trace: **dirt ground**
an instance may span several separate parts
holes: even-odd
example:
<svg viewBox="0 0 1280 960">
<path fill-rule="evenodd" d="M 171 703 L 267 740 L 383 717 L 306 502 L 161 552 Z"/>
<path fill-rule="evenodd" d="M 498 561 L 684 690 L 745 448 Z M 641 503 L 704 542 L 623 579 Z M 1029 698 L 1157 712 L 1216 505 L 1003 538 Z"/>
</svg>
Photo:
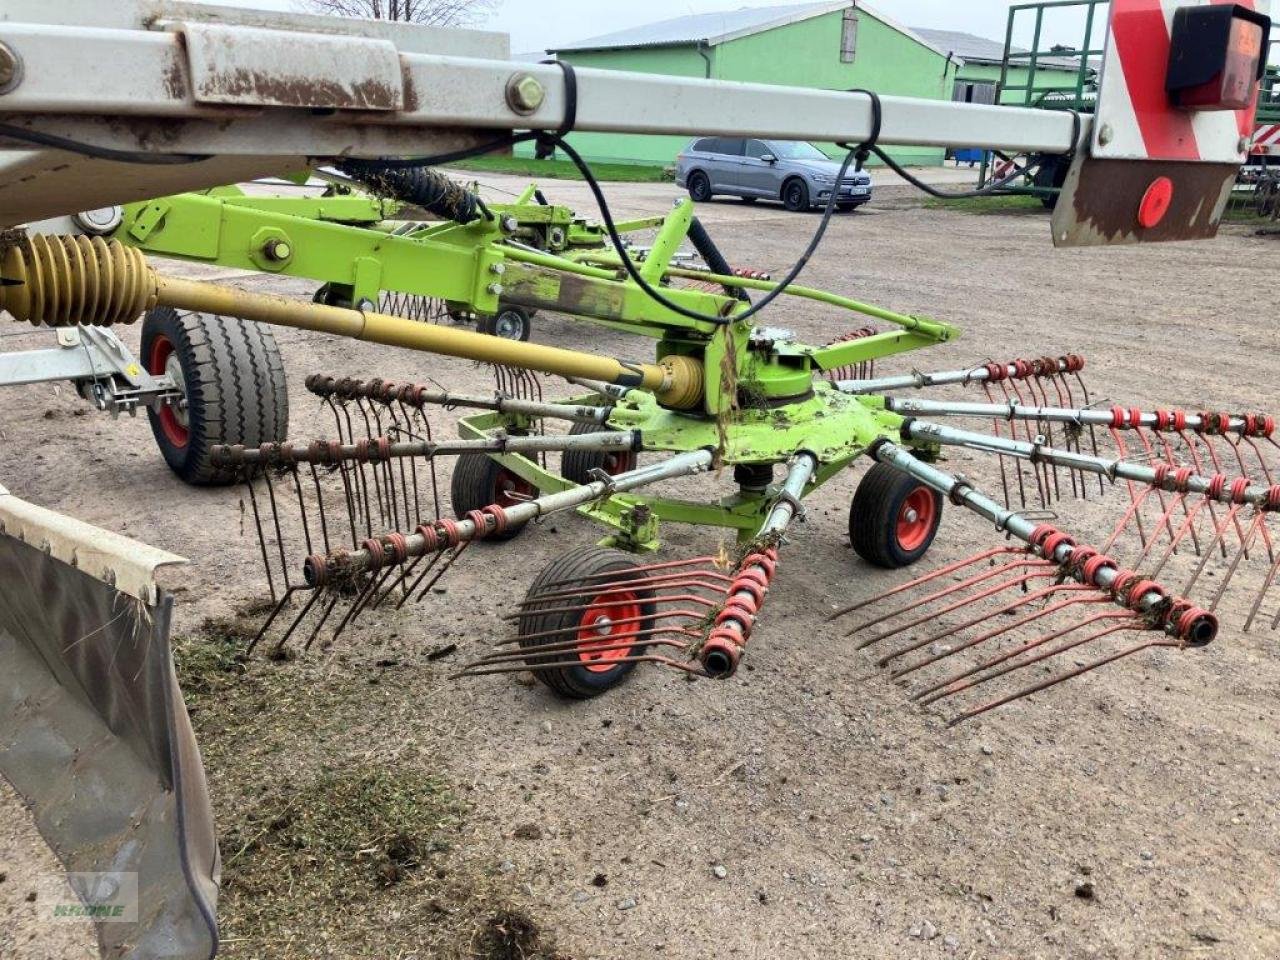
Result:
<svg viewBox="0 0 1280 960">
<path fill-rule="evenodd" d="M 846 513 L 859 474 L 850 472 L 820 491 L 789 546 L 741 675 L 730 683 L 689 683 L 670 671 L 642 670 L 625 687 L 589 704 L 567 704 L 512 677 L 450 681 L 450 670 L 505 634 L 498 618 L 551 558 L 596 536 L 577 516 L 540 525 L 506 548 L 486 548 L 447 579 L 447 593 L 361 627 L 328 653 L 281 665 L 259 660 L 195 701 L 220 830 L 237 830 L 264 795 L 356 766 L 440 774 L 469 812 L 454 834 L 460 857 L 536 921 L 564 958 L 721 958 L 996 959 L 1280 957 L 1280 663 L 1272 634 L 1227 629 L 1210 649 L 1140 659 L 951 730 L 940 713 L 916 707 L 824 615 L 902 580 L 858 563 L 847 542 Z M 1055 252 L 1043 214 L 977 215 L 923 208 L 895 189 L 864 211 L 837 219 L 805 282 L 964 327 L 962 341 L 885 365 L 884 370 L 945 369 L 1018 356 L 1086 354 L 1095 397 L 1128 405 L 1275 411 L 1276 312 L 1258 279 L 1280 246 L 1237 229 L 1214 243 Z M 15 494 L 192 558 L 177 580 L 177 638 L 207 638 L 263 594 L 255 540 L 244 530 L 240 491 L 184 489 L 157 456 L 145 418 L 113 423 L 89 411 L 68 389 L 10 389 L 0 416 L 4 482 Z M 344 940 L 341 921 L 269 940 L 246 935 L 244 898 L 276 893 L 232 891 L 223 929 L 226 956 L 438 957 L 419 923 L 422 888 L 412 883 L 376 894 L 350 923 L 379 936 Z M 279 333 L 291 390 L 293 437 L 311 439 L 318 421 L 301 382 L 309 372 L 443 382 L 471 393 L 493 388 L 488 372 L 469 365 L 288 331 Z M 802 249 L 817 219 L 726 201 L 699 210 L 734 264 L 779 271 Z M 538 317 L 536 340 L 643 359 L 644 343 L 557 317 Z M 21 914 L 21 866 L 36 855 L 21 828 L 0 830 L 0 917 Z M 768 321 L 820 343 L 860 324 L 821 307 L 777 307 Z M 990 530 L 952 517 L 934 547 L 937 559 L 955 559 L 993 541 Z M 670 185 L 613 186 L 620 214 L 662 211 L 677 194 Z M 715 552 L 716 532 L 667 527 L 667 556 Z M 1093 537 L 1122 504 L 1062 509 L 1065 524 Z M 24 960 L 58 954 L 0 933 L 0 956 Z M 548 196 L 593 214 L 582 184 L 544 184 Z M 247 289 L 310 294 L 308 285 L 252 276 L 231 281 Z M 453 659 L 431 663 L 425 653 L 445 642 L 460 645 Z M 11 797 L 0 797 L 0 823 L 22 816 Z"/>
</svg>

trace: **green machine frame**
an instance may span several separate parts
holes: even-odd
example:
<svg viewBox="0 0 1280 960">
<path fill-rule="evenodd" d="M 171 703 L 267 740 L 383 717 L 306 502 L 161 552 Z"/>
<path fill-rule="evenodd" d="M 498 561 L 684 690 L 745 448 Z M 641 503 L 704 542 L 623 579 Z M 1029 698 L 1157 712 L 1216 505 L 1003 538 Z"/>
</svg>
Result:
<svg viewBox="0 0 1280 960">
<path fill-rule="evenodd" d="M 667 215 L 619 224 L 619 232 L 657 231 L 648 249 L 634 253 L 643 277 L 686 310 L 724 318 L 720 323 L 690 319 L 654 300 L 624 272 L 618 253 L 605 245 L 603 230 L 562 207 L 543 204 L 533 185 L 512 203 L 490 206 L 488 215 L 470 223 L 397 221 L 405 206 L 347 189 L 315 198 L 253 196 L 234 186 L 129 205 L 113 238 L 151 254 L 315 281 L 331 301 L 370 310 L 387 291 L 437 299 L 483 315 L 507 304 L 559 313 L 657 341 L 656 358 L 696 358 L 703 378 L 699 410 L 666 410 L 651 392 L 619 390 L 609 428 L 643 430 L 648 450 L 677 452 L 713 447 L 726 467 L 784 463 L 802 443 L 820 460 L 813 490 L 863 454 L 879 438 L 897 433 L 902 422 L 873 398 L 847 396 L 816 376 L 944 342 L 960 335 L 950 324 L 889 311 L 825 291 L 792 285 L 787 296 L 824 304 L 890 324 L 889 331 L 818 347 L 796 342 L 787 331 L 760 330 L 733 317 L 745 310 L 751 292 L 771 292 L 773 281 L 680 266 L 682 252 L 695 225 L 693 203 L 682 199 Z M 634 550 L 656 550 L 660 520 L 721 527 L 748 538 L 759 526 L 774 493 L 745 491 L 712 505 L 620 493 L 581 510 L 613 532 L 608 542 Z M 574 486 L 529 457 L 509 455 L 494 458 L 544 494 Z M 518 416 L 487 414 L 462 420 L 462 436 L 474 439 L 501 428 L 517 434 L 534 426 Z"/>
</svg>

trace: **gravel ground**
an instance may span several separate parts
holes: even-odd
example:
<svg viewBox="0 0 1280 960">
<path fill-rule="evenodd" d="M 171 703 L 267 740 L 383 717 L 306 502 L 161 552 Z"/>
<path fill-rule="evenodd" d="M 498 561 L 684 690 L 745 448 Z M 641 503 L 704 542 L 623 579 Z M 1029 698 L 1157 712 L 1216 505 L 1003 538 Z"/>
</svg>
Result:
<svg viewBox="0 0 1280 960">
<path fill-rule="evenodd" d="M 351 744 L 365 758 L 393 755 L 406 742 L 440 758 L 471 806 L 468 852 L 500 869 L 570 958 L 922 958 L 1270 958 L 1280 955 L 1280 758 L 1274 700 L 1280 677 L 1271 636 L 1227 629 L 1210 649 L 1138 660 L 952 730 L 939 714 L 915 707 L 824 619 L 823 612 L 902 581 L 859 564 L 848 547 L 845 523 L 856 472 L 824 487 L 788 549 L 743 673 L 730 684 L 692 683 L 655 668 L 598 702 L 568 705 L 511 678 L 456 682 L 423 654 L 443 641 L 459 643 L 458 663 L 502 634 L 497 615 L 553 556 L 594 538 L 580 518 L 547 523 L 456 571 L 446 594 L 396 618 L 363 624 L 310 672 L 394 673 L 413 699 L 377 720 L 380 737 Z M 982 216 L 926 209 L 887 189 L 871 208 L 836 220 L 806 282 L 875 303 L 958 323 L 965 339 L 885 367 L 944 369 L 997 358 L 1085 353 L 1095 396 L 1126 405 L 1253 410 L 1279 407 L 1265 358 L 1276 350 L 1269 303 L 1258 287 L 1258 265 L 1275 257 L 1275 242 L 1238 231 L 1209 244 L 1054 252 L 1043 215 Z M 179 600 L 175 635 L 196 636 L 208 618 L 229 616 L 262 593 L 253 540 L 241 534 L 240 493 L 183 489 L 156 455 L 145 419 L 112 423 L 85 410 L 68 389 L 10 389 L 0 425 L 7 451 L 3 480 L 16 494 L 187 556 L 195 562 L 174 581 Z M 317 427 L 301 381 L 311 371 L 443 382 L 473 392 L 491 386 L 484 370 L 288 330 L 279 335 L 290 380 L 294 437 L 310 438 Z M 817 219 L 728 201 L 699 210 L 734 263 L 778 271 L 802 248 Z M 0 793 L 0 918 L 18 930 L 25 875 L 38 855 L 12 797 Z M 610 331 L 539 316 L 535 339 L 614 355 L 637 355 L 644 346 Z M 822 307 L 778 307 L 769 321 L 821 343 L 857 325 Z M 622 215 L 666 209 L 676 193 L 669 185 L 629 185 L 610 189 Z M 954 559 L 992 541 L 978 524 L 952 520 L 934 548 L 938 559 Z M 1062 507 L 1066 524 L 1093 537 L 1123 507 L 1114 498 L 1104 506 Z M 715 532 L 671 527 L 664 533 L 669 556 L 715 552 Z M 23 959 L 71 953 L 0 932 L 0 956 Z M 229 766 L 209 769 L 220 817 L 242 786 Z M 232 281 L 246 289 L 309 294 L 307 285 L 253 276 Z M 582 184 L 545 184 L 552 199 L 591 210 Z M 230 956 L 273 957 L 270 944 L 228 944 Z M 352 726 L 369 727 L 363 703 L 350 703 Z M 279 765 L 297 777 L 302 760 L 283 755 Z M 515 181 L 485 177 L 486 185 L 512 190 Z M 243 735 L 202 726 L 204 738 Z"/>
</svg>

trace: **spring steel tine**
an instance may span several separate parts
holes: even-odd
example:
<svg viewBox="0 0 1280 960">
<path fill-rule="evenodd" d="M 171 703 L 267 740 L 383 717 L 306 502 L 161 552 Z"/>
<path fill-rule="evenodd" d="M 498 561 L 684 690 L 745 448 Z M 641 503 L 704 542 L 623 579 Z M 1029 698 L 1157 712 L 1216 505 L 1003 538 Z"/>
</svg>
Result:
<svg viewBox="0 0 1280 960">
<path fill-rule="evenodd" d="M 1024 554 L 1023 558 L 992 567 L 981 573 L 929 595 L 906 606 L 861 623 L 853 629 L 852 633 L 858 633 L 898 616 L 927 605 L 1001 575 L 1018 567 L 1033 567 L 1047 568 L 1052 566 L 1047 561 Z"/>
<path fill-rule="evenodd" d="M 277 654 L 282 651 L 297 628 L 303 621 L 323 594 L 322 590 L 301 587 L 293 589 L 310 589 L 311 594 L 301 610 L 293 619 L 273 648 L 273 652 Z"/>
<path fill-rule="evenodd" d="M 714 565 L 718 558 L 711 556 L 704 556 L 691 559 L 673 561 L 639 566 L 627 571 L 637 573 L 649 573 L 657 571 L 672 571 L 687 568 L 693 566 L 707 566 Z M 613 571 L 545 583 L 544 587 L 554 587 L 593 581 L 603 580 L 618 575 Z M 726 582 L 733 579 L 725 574 Z M 712 576 L 712 571 L 708 569 L 707 574 Z"/>
<path fill-rule="evenodd" d="M 520 663 L 476 669 L 465 669 L 451 676 L 450 679 L 529 672 L 540 672 L 582 665 L 581 659 L 574 658 L 546 663 Z M 637 656 L 614 658 L 608 662 L 612 665 L 628 663 L 635 664 L 654 664 L 667 667 L 697 676 L 706 677 L 705 671 L 697 661 L 680 661 L 667 657 L 655 655 L 637 655 Z"/>
<path fill-rule="evenodd" d="M 1021 607 L 1047 598 L 1056 593 L 1065 592 L 1083 592 L 1095 589 L 1086 585 L 1072 582 L 1058 584 L 1030 592 L 1014 601 L 988 614 L 921 640 L 882 657 L 876 664 L 881 667 L 886 667 L 894 660 L 986 622 L 993 616 L 1004 616 L 1012 613 Z"/>
<path fill-rule="evenodd" d="M 290 581 L 288 571 L 288 562 L 286 558 L 284 538 L 280 521 L 279 511 L 274 486 L 271 480 L 271 470 L 262 470 L 262 474 L 268 494 L 276 537 L 276 543 L 282 566 L 282 574 L 286 590 L 290 587 Z"/>
<path fill-rule="evenodd" d="M 1244 633 L 1250 632 L 1257 617 L 1267 594 L 1274 584 L 1277 577 L 1280 573 L 1280 558 L 1277 558 L 1270 567 L 1259 589 L 1251 606 L 1249 614 L 1242 628 Z M 1280 612 L 1272 626 L 1274 630 L 1280 623 Z"/>
<path fill-rule="evenodd" d="M 951 563 L 885 592 L 836 610 L 826 618 L 829 622 L 888 598 L 913 589 L 966 568 L 1005 554 L 1025 554 L 1025 548 L 1007 546 L 994 548 L 963 560 Z"/>
<path fill-rule="evenodd" d="M 417 602 L 422 602 L 431 590 L 452 568 L 457 561 L 466 551 L 472 541 L 464 541 L 450 554 L 440 568 L 417 596 Z M 404 600 L 397 607 L 403 606 Z"/>
<path fill-rule="evenodd" d="M 316 496 L 317 512 L 321 529 L 322 541 L 324 545 L 324 551 L 326 555 L 332 551 L 332 547 L 329 534 L 327 515 L 324 503 L 324 497 L 321 486 L 318 472 L 314 464 L 308 464 Z"/>
<path fill-rule="evenodd" d="M 557 607 L 540 608 L 532 612 L 540 614 L 580 613 L 592 608 L 610 608 L 634 605 L 634 600 L 625 600 L 605 601 L 597 603 L 585 603 L 576 605 Z M 723 601 L 723 595 L 715 599 L 708 598 L 693 594 L 686 594 L 657 598 L 654 602 L 672 602 L 693 603 L 713 609 L 719 607 Z M 516 619 L 517 617 L 508 616 L 503 618 L 507 620 Z"/>
<path fill-rule="evenodd" d="M 1216 544 L 1224 542 L 1228 526 L 1234 523 L 1239 530 L 1238 517 L 1242 505 L 1233 505 L 1229 508 L 1227 516 L 1215 529 L 1213 538 L 1210 542 L 1208 550 L 1194 570 L 1182 591 L 1182 595 L 1189 595 L 1205 568 L 1211 552 Z M 1243 533 L 1240 540 L 1243 541 Z"/>
<path fill-rule="evenodd" d="M 322 629 L 329 619 L 342 597 L 341 593 L 337 591 L 332 591 L 332 597 L 329 603 L 319 618 L 314 628 L 305 643 L 303 649 L 304 654 L 309 652 L 319 635 Z M 287 636 L 277 645 L 277 650 L 282 649 Z"/>
<path fill-rule="evenodd" d="M 583 590 L 548 592 L 526 597 L 519 602 L 518 606 L 523 609 L 501 616 L 505 620 L 514 620 L 523 615 L 524 608 L 550 601 L 595 596 L 601 593 L 622 590 L 653 590 L 672 586 L 689 589 L 702 588 L 722 596 L 729 581 L 692 579 L 687 575 L 676 574 L 657 578 L 621 579 L 601 584 L 594 584 Z"/>
<path fill-rule="evenodd" d="M 1166 549 L 1152 571 L 1152 577 L 1158 577 L 1173 554 L 1174 548 L 1186 534 L 1188 530 L 1193 530 L 1197 518 L 1202 510 L 1208 508 L 1212 502 L 1207 499 L 1201 499 L 1195 503 L 1180 528 L 1172 543 Z M 1208 551 L 1198 553 L 1202 558 L 1208 556 L 1212 549 L 1212 544 Z M 1144 551 L 1140 559 L 1145 559 L 1148 551 Z"/>
<path fill-rule="evenodd" d="M 861 650 L 894 636 L 923 625 L 955 611 L 1008 590 L 1020 587 L 1025 588 L 1032 580 L 1051 578 L 1058 574 L 1052 569 L 1047 569 L 1041 572 L 1027 574 L 1002 582 L 910 622 L 857 643 L 856 649 Z M 848 631 L 845 636 L 852 636 L 855 631 Z"/>
<path fill-rule="evenodd" d="M 255 521 L 255 525 L 258 535 L 262 558 L 272 600 L 276 601 L 277 597 L 274 580 L 272 573 L 265 533 L 254 485 L 254 471 L 246 471 L 246 485 L 248 489 L 252 511 Z"/>
<path fill-rule="evenodd" d="M 534 649 L 505 649 L 487 654 L 468 666 L 484 666 L 493 664 L 530 661 L 537 662 L 547 656 L 565 653 L 605 653 L 631 650 L 638 646 L 665 646 L 684 650 L 701 634 L 680 631 L 669 628 L 658 627 L 633 632 L 626 638 L 610 643 L 584 642 L 577 640 L 541 645 Z M 651 639 L 662 635 L 680 636 L 682 640 L 671 639 L 665 640 Z M 642 642 L 638 638 L 651 638 Z"/>
<path fill-rule="evenodd" d="M 395 609 L 400 610 L 411 597 L 416 589 L 438 564 L 442 562 L 445 555 L 443 552 L 433 554 L 425 554 L 414 559 L 405 569 L 400 579 L 387 590 L 386 596 L 403 587 L 401 599 L 396 605 Z M 417 567 L 426 560 L 426 568 L 418 578 L 411 585 L 407 585 L 409 578 Z"/>
<path fill-rule="evenodd" d="M 1131 611 L 1113 610 L 1090 617 L 1048 634 L 1044 635 L 998 654 L 975 666 L 956 674 L 951 675 L 912 695 L 911 699 L 926 705 L 955 695 L 1003 674 L 994 674 L 990 677 L 970 683 L 964 681 L 1002 665 L 1022 655 L 1077 631 L 1105 621 L 1133 621 L 1140 618 Z M 1143 629 L 1146 625 L 1140 625 L 1137 629 Z"/>
<path fill-rule="evenodd" d="M 309 555 L 314 553 L 309 520 L 307 513 L 300 477 L 296 465 L 292 465 L 287 472 L 292 475 L 297 496 L 307 553 Z"/>
<path fill-rule="evenodd" d="M 972 690 L 987 683 L 1032 666 L 1043 663 L 1072 651 L 1123 632 L 1132 631 L 1141 632 L 1145 630 L 1144 625 L 1124 624 L 1100 629 L 1082 638 L 1076 639 L 1022 661 L 1005 665 L 985 675 L 958 685 L 954 691 L 921 702 L 925 705 L 938 702 L 948 697 Z M 1017 699 L 1030 694 L 1024 691 L 1020 696 L 1015 696 L 1011 699 Z M 1067 676 L 1060 683 L 1073 677 Z M 1105 664 L 1097 664 L 1094 669 Z"/>
<path fill-rule="evenodd" d="M 700 623 L 705 619 L 705 611 L 679 609 L 656 613 L 651 616 L 642 615 L 636 617 L 615 619 L 610 622 L 612 626 L 649 620 L 671 620 L 682 619 Z M 581 627 L 574 625 L 555 629 L 524 634 L 502 640 L 495 644 L 495 648 L 504 648 L 526 641 L 578 633 Z M 672 627 L 665 630 L 676 630 Z"/>
<path fill-rule="evenodd" d="M 1028 697 L 1113 663 L 1153 648 L 1175 648 L 1179 646 L 1179 642 L 1168 640 L 1153 640 L 1145 642 L 1058 676 L 1034 685 L 1004 698 L 984 705 L 957 716 L 948 721 L 948 727 L 953 727 L 1015 701 Z"/>
<path fill-rule="evenodd" d="M 369 600 L 376 596 L 381 596 L 382 587 L 386 582 L 403 565 L 391 565 L 371 578 L 370 588 L 359 597 L 351 612 L 351 621 L 356 620 L 368 606 Z"/>
<path fill-rule="evenodd" d="M 1090 596 L 1076 596 L 1050 604 L 1041 609 L 1014 620 L 1005 626 L 983 633 L 960 644 L 954 648 L 930 656 L 913 664 L 909 664 L 895 671 L 890 675 L 893 680 L 900 679 L 945 659 L 959 654 L 1061 611 L 1078 605 L 1090 603 L 1111 603 L 1111 598 L 1100 592 Z"/>
<path fill-rule="evenodd" d="M 287 591 L 281 599 L 275 603 L 271 612 L 258 632 L 246 647 L 246 655 L 251 655 L 270 628 L 280 613 L 292 598 L 293 594 L 300 590 L 309 589 L 300 585 Z"/>
<path fill-rule="evenodd" d="M 1242 559 L 1247 559 L 1247 550 L 1257 536 L 1260 529 L 1264 532 L 1264 539 L 1269 539 L 1265 534 L 1265 526 L 1266 514 L 1259 511 L 1250 525 L 1247 533 L 1237 549 L 1233 558 L 1222 578 L 1218 588 L 1208 605 L 1208 609 L 1212 612 L 1216 611 L 1221 600 L 1226 590 L 1237 572 Z"/>
</svg>

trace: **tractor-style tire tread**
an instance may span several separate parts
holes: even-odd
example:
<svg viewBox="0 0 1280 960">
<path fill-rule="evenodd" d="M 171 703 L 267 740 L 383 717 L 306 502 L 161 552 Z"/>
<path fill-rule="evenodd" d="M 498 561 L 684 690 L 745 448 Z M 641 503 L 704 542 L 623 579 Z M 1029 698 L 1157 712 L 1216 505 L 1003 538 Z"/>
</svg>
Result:
<svg viewBox="0 0 1280 960">
<path fill-rule="evenodd" d="M 241 445 L 253 447 L 286 439 L 289 415 L 287 386 L 279 348 L 270 327 L 249 321 L 201 313 L 180 313 L 166 306 L 149 311 L 142 324 L 142 355 L 149 358 L 154 340 L 161 335 L 173 345 L 186 381 L 189 440 L 185 448 L 174 445 L 165 434 L 156 411 L 148 410 L 153 433 L 169 466 L 184 482 L 196 486 L 221 486 L 236 482 L 236 471 L 211 465 L 211 448 L 220 445 Z"/>
</svg>

